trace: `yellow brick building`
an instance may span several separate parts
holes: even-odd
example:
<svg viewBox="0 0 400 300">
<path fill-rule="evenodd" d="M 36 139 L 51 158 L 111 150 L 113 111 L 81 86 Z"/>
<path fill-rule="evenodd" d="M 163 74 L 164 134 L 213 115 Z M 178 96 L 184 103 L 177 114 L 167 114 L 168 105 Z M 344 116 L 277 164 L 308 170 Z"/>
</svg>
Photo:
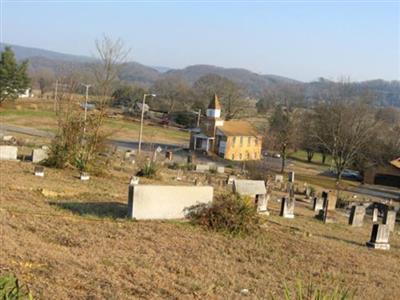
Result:
<svg viewBox="0 0 400 300">
<path fill-rule="evenodd" d="M 221 106 L 217 96 L 215 94 L 209 105 L 206 113 L 207 117 L 200 127 L 191 132 L 190 147 L 193 150 L 198 150 L 215 153 L 225 159 L 236 161 L 259 160 L 261 157 L 262 137 L 249 122 L 240 120 L 234 120 L 226 121 L 221 118 Z"/>
</svg>

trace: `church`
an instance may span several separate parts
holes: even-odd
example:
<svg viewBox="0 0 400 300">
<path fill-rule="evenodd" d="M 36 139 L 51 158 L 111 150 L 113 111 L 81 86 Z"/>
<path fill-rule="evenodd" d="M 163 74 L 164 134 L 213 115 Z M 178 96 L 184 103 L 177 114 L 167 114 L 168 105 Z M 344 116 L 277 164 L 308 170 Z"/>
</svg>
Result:
<svg viewBox="0 0 400 300">
<path fill-rule="evenodd" d="M 240 120 L 232 120 L 226 121 L 221 118 L 221 105 L 216 94 L 215 94 L 210 103 L 206 112 L 206 120 L 202 122 L 201 126 L 192 131 L 190 137 L 190 150 L 196 150 L 210 152 L 214 153 L 227 160 L 238 161 L 259 160 L 261 157 L 262 137 L 257 131 L 249 122 Z"/>
</svg>

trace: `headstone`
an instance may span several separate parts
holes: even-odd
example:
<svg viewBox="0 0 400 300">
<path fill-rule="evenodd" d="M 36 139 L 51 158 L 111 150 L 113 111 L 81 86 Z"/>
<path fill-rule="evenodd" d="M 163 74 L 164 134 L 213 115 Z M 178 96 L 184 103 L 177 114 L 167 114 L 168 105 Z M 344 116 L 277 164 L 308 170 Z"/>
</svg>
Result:
<svg viewBox="0 0 400 300">
<path fill-rule="evenodd" d="M 324 200 L 323 199 L 318 197 L 314 197 L 313 202 L 313 210 L 316 212 L 320 212 L 318 211 L 323 210 L 324 207 L 323 206 Z"/>
<path fill-rule="evenodd" d="M 242 196 L 248 196 L 255 197 L 258 195 L 264 195 L 266 194 L 266 190 L 265 183 L 263 180 L 249 180 L 235 179 L 233 185 L 233 191 L 238 194 Z"/>
<path fill-rule="evenodd" d="M 199 172 L 205 172 L 210 170 L 210 166 L 207 164 L 197 164 L 196 167 L 196 171 Z"/>
<path fill-rule="evenodd" d="M 329 209 L 329 198 L 324 201 L 324 207 L 320 212 L 318 217 L 323 220 L 324 223 L 334 223 L 337 221 L 336 218 L 335 211 Z"/>
<path fill-rule="evenodd" d="M 363 222 L 366 210 L 364 205 L 355 205 L 353 206 L 352 206 L 349 219 L 349 225 L 353 226 L 354 227 L 361 227 L 363 224 Z"/>
<path fill-rule="evenodd" d="M 295 173 L 293 172 L 289 172 L 288 175 L 288 181 L 292 183 L 294 183 L 295 179 Z"/>
<path fill-rule="evenodd" d="M 33 149 L 32 152 L 32 162 L 34 163 L 38 163 L 43 161 L 47 159 L 48 159 L 48 152 L 45 150 L 41 148 L 37 148 L 39 149 Z"/>
<path fill-rule="evenodd" d="M 44 167 L 42 166 L 35 166 L 34 169 L 34 174 L 35 176 L 44 177 Z"/>
<path fill-rule="evenodd" d="M 17 158 L 18 148 L 15 146 L 11 146 L 1 145 L 0 148 L 0 160 L 17 160 Z"/>
<path fill-rule="evenodd" d="M 173 152 L 171 151 L 166 151 L 166 157 L 165 155 L 166 159 L 169 159 L 167 160 L 171 161 L 173 157 Z"/>
<path fill-rule="evenodd" d="M 134 185 L 139 184 L 139 177 L 135 176 L 132 176 L 130 180 L 129 185 Z"/>
<path fill-rule="evenodd" d="M 275 182 L 278 183 L 282 183 L 283 181 L 283 175 L 277 174 L 275 176 Z"/>
<path fill-rule="evenodd" d="M 127 160 L 131 157 L 132 153 L 132 151 L 130 150 L 128 150 L 126 151 L 124 156 L 125 160 Z"/>
<path fill-rule="evenodd" d="M 389 226 L 385 224 L 373 224 L 370 241 L 366 243 L 369 248 L 380 249 L 385 250 L 389 250 L 390 248 L 389 240 L 390 230 Z"/>
<path fill-rule="evenodd" d="M 294 218 L 294 214 L 295 200 L 294 198 L 283 197 L 281 203 L 281 207 L 280 216 L 284 217 L 285 218 Z"/>
<path fill-rule="evenodd" d="M 236 176 L 232 175 L 229 175 L 227 179 L 227 184 L 229 185 L 233 185 L 234 181 L 236 180 Z"/>
<path fill-rule="evenodd" d="M 336 202 L 337 200 L 336 193 L 335 193 L 331 191 L 328 192 L 324 191 L 322 192 L 322 196 L 324 203 L 324 209 L 327 205 L 327 209 L 331 211 L 335 210 L 336 208 Z"/>
<path fill-rule="evenodd" d="M 86 181 L 90 179 L 90 177 L 88 173 L 86 172 L 82 172 L 80 175 L 80 180 L 82 181 Z"/>
<path fill-rule="evenodd" d="M 379 208 L 374 205 L 372 213 L 372 222 L 376 223 L 377 221 L 378 223 Z"/>
<path fill-rule="evenodd" d="M 3 136 L 2 140 L 8 142 L 12 141 L 14 138 L 14 137 L 10 135 L 7 135 Z"/>
<path fill-rule="evenodd" d="M 200 204 L 207 204 L 212 202 L 213 198 L 213 188 L 209 186 L 171 186 L 149 185 L 130 185 L 128 191 L 128 217 L 140 220 L 147 219 L 177 219 L 184 218 L 193 206 Z"/>
<path fill-rule="evenodd" d="M 258 195 L 257 198 L 257 210 L 260 214 L 269 215 L 268 208 L 268 204 L 270 197 L 270 195 L 268 194 L 264 195 Z"/>
<path fill-rule="evenodd" d="M 392 210 L 386 209 L 383 218 L 383 224 L 388 225 L 389 231 L 392 232 L 394 231 L 396 219 L 396 211 L 394 210 Z"/>
<path fill-rule="evenodd" d="M 218 166 L 216 169 L 217 173 L 222 174 L 225 172 L 225 168 L 222 166 Z"/>
<path fill-rule="evenodd" d="M 311 187 L 307 186 L 305 190 L 305 193 L 306 199 L 309 199 L 311 195 Z"/>
</svg>

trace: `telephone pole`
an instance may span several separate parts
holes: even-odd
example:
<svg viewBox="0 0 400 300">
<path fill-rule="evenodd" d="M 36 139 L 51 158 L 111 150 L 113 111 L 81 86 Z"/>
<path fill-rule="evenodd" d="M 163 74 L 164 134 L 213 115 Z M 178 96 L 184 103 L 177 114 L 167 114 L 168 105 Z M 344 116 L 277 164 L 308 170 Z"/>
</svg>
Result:
<svg viewBox="0 0 400 300">
<path fill-rule="evenodd" d="M 81 85 L 85 86 L 86 90 L 85 102 L 84 113 L 84 133 L 86 132 L 86 128 L 87 112 L 88 96 L 88 91 L 91 86 L 90 84 L 85 84 L 81 83 Z"/>
<path fill-rule="evenodd" d="M 58 84 L 58 80 L 56 80 L 55 86 L 54 101 L 54 111 L 57 112 L 57 98 Z"/>
<path fill-rule="evenodd" d="M 139 138 L 138 149 L 138 153 L 139 155 L 141 151 L 142 137 L 143 133 L 143 129 L 144 111 L 146 97 L 150 96 L 152 97 L 156 97 L 156 95 L 154 94 L 144 94 L 143 97 L 142 103 L 141 120 L 140 127 Z"/>
</svg>

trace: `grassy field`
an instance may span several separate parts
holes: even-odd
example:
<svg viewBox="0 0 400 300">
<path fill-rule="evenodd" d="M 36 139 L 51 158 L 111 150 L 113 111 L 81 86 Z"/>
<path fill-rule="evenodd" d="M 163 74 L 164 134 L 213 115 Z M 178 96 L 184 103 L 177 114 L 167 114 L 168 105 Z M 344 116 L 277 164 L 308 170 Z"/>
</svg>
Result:
<svg viewBox="0 0 400 300">
<path fill-rule="evenodd" d="M 9 107 L 0 109 L 0 119 L 2 123 L 26 127 L 34 127 L 34 128 L 46 131 L 56 132 L 57 120 L 55 113 L 53 111 L 45 110 L 41 108 L 33 109 L 29 107 L 23 107 L 19 108 L 13 107 Z M 187 144 L 189 140 L 189 136 L 188 132 L 179 130 L 174 128 L 165 128 L 150 124 L 145 124 L 143 130 L 144 141 L 149 142 L 171 143 L 182 144 Z M 125 139 L 134 140 L 138 139 L 140 124 L 139 122 L 110 119 L 106 121 L 105 129 L 110 132 L 111 138 L 124 140 Z"/>
<path fill-rule="evenodd" d="M 223 234 L 211 232 L 184 222 L 134 221 L 126 219 L 127 201 L 127 186 L 133 167 L 111 168 L 105 177 L 93 177 L 89 182 L 82 182 L 76 178 L 78 172 L 71 170 L 46 169 L 46 178 L 32 176 L 33 165 L 28 162 L 0 162 L 1 177 L 0 184 L 1 255 L 0 274 L 15 273 L 23 283 L 27 283 L 36 299 L 129 299 L 135 298 L 152 299 L 156 298 L 179 299 L 235 299 L 243 297 L 242 290 L 248 289 L 248 299 L 282 299 L 284 283 L 293 288 L 299 280 L 305 285 L 311 283 L 329 291 L 338 286 L 356 291 L 356 299 L 396 299 L 399 295 L 400 269 L 400 242 L 399 227 L 391 237 L 391 251 L 376 251 L 367 249 L 364 244 L 370 238 L 371 220 L 367 217 L 366 224 L 360 228 L 348 227 L 346 217 L 339 213 L 339 224 L 324 224 L 313 217 L 314 213 L 307 204 L 296 202 L 296 219 L 290 220 L 278 217 L 279 203 L 275 201 L 276 194 L 270 204 L 271 216 L 265 218 L 262 231 L 255 235 L 234 238 Z"/>
<path fill-rule="evenodd" d="M 298 151 L 290 153 L 288 156 L 289 158 L 303 162 L 307 162 L 308 163 L 306 151 L 300 150 L 298 150 Z M 326 160 L 324 165 L 322 162 L 322 157 L 321 153 L 315 153 L 313 157 L 311 162 L 312 164 L 321 165 L 330 166 L 331 162 L 331 156 L 329 155 L 326 156 Z"/>
</svg>

